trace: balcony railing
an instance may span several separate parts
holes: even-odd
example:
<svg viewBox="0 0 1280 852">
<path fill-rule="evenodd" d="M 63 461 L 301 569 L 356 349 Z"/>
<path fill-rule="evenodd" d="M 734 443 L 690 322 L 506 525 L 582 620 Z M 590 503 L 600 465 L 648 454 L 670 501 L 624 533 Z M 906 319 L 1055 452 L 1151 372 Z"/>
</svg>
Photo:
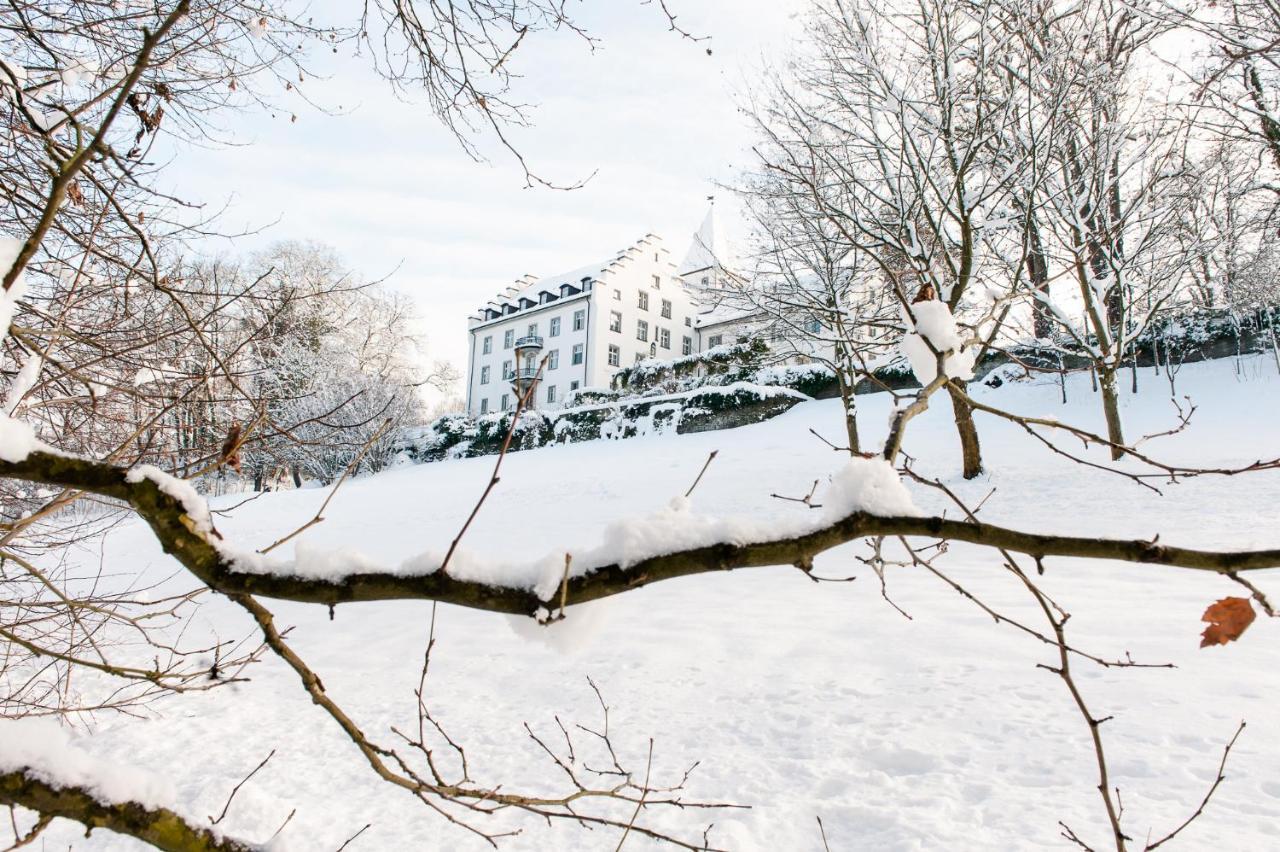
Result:
<svg viewBox="0 0 1280 852">
<path fill-rule="evenodd" d="M 536 379 L 539 373 L 539 369 L 535 367 L 531 368 L 521 368 L 513 370 L 510 377 L 511 381 L 519 381 Z"/>
<path fill-rule="evenodd" d="M 517 339 L 514 344 L 515 350 L 528 349 L 541 349 L 543 346 L 543 337 L 534 335 L 527 335 Z"/>
</svg>

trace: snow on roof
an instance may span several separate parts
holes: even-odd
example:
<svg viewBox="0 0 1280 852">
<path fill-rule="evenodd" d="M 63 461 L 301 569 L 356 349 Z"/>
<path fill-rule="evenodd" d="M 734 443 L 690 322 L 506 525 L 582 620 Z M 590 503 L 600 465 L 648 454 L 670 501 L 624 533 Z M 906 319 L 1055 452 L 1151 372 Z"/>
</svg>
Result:
<svg viewBox="0 0 1280 852">
<path fill-rule="evenodd" d="M 533 298 L 538 292 L 547 291 L 558 296 L 561 284 L 570 284 L 580 288 L 583 278 L 598 280 L 607 276 L 615 268 L 638 254 L 642 247 L 664 251 L 661 238 L 651 232 L 606 260 L 589 264 L 566 272 L 538 277 L 528 274 L 520 277 L 510 286 L 491 299 L 491 306 L 506 303 L 514 303 L 523 296 Z"/>
<path fill-rule="evenodd" d="M 695 320 L 695 325 L 700 328 L 731 322 L 745 320 L 753 317 L 761 312 L 757 309 L 750 306 L 732 305 L 721 303 L 699 313 Z"/>
</svg>

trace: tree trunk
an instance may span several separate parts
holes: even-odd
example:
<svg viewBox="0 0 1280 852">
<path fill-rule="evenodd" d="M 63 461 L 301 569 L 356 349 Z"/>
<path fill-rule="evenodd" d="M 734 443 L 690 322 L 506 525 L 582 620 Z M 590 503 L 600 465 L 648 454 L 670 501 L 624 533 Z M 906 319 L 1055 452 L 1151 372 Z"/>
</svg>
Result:
<svg viewBox="0 0 1280 852">
<path fill-rule="evenodd" d="M 302 486 L 302 480 L 299 466 L 295 464 L 296 465 L 291 465 L 291 471 L 293 482 L 296 488 L 300 489 Z"/>
<path fill-rule="evenodd" d="M 1049 275 L 1047 261 L 1035 218 L 1028 217 L 1028 233 L 1029 249 L 1026 259 L 1026 266 L 1029 280 L 1034 290 L 1047 298 L 1048 294 Z M 1033 333 L 1037 339 L 1048 339 L 1052 333 L 1052 318 L 1049 310 L 1041 300 L 1033 297 L 1032 301 L 1033 323 Z"/>
<path fill-rule="evenodd" d="M 978 435 L 974 421 L 972 408 L 964 397 L 965 383 L 952 379 L 946 386 L 952 402 L 954 420 L 960 440 L 963 460 L 963 475 L 966 480 L 976 478 L 982 471 L 981 453 Z"/>
<path fill-rule="evenodd" d="M 860 454 L 860 443 L 856 417 L 855 378 L 848 372 L 842 369 L 837 369 L 836 373 L 839 387 L 848 442 L 847 446 L 852 454 Z"/>
<path fill-rule="evenodd" d="M 1111 449 L 1111 459 L 1118 460 L 1125 454 L 1121 448 L 1125 443 L 1118 402 L 1118 393 L 1114 369 L 1100 370 L 1100 380 L 1101 392 L 1108 433 L 1108 440 L 1114 445 Z"/>
</svg>

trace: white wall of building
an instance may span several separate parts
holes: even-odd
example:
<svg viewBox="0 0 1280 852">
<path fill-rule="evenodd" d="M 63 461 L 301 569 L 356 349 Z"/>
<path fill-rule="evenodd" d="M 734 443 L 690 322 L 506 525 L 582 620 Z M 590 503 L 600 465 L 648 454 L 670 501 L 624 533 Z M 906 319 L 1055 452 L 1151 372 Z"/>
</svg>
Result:
<svg viewBox="0 0 1280 852">
<path fill-rule="evenodd" d="M 543 338 L 543 348 L 531 363 L 552 352 L 536 393 L 535 408 L 558 408 L 575 387 L 607 387 L 618 369 L 633 365 L 639 357 L 675 358 L 684 353 L 684 339 L 688 337 L 691 351 L 699 351 L 694 323 L 698 311 L 660 238 L 649 234 L 605 263 L 542 279 L 522 281 L 486 306 L 503 314 L 487 320 L 482 314 L 471 319 L 467 381 L 468 412 L 472 415 L 502 410 L 504 393 L 508 407 L 514 407 L 515 395 L 509 380 L 503 378 L 504 361 L 517 368 L 515 349 L 506 347 L 508 331 L 513 342 L 533 332 Z M 544 303 L 544 293 L 561 293 L 563 284 L 585 288 L 583 278 L 590 278 L 589 289 Z M 573 364 L 574 346 L 582 345 L 582 364 Z M 574 314 L 582 312 L 582 329 L 574 329 Z M 610 363 L 610 347 L 617 347 L 617 365 Z M 638 338 L 639 323 L 645 323 L 645 341 Z M 552 335 L 552 322 L 559 319 L 559 333 Z M 620 319 L 620 327 L 614 331 L 615 313 Z M 664 302 L 669 303 L 669 316 L 664 316 Z M 647 300 L 647 307 L 641 307 L 641 293 Z M 484 352 L 486 338 L 490 341 L 488 353 Z M 553 401 L 548 391 L 555 388 Z"/>
</svg>

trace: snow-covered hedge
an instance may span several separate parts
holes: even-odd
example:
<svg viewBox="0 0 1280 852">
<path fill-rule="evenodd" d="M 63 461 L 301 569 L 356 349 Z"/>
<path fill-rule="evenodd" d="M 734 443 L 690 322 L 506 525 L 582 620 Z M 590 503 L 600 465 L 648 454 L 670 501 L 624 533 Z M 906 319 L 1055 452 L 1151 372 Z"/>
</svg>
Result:
<svg viewBox="0 0 1280 852">
<path fill-rule="evenodd" d="M 640 399 L 616 399 L 552 411 L 523 411 L 512 434 L 511 451 L 527 450 L 555 443 L 570 443 L 599 439 L 623 439 L 656 434 L 678 434 L 736 427 L 769 419 L 810 397 L 787 387 L 738 383 Z M 460 414 L 447 415 L 406 436 L 402 451 L 417 463 L 499 453 L 512 421 L 512 412 L 499 412 L 472 419 Z"/>
<path fill-rule="evenodd" d="M 677 392 L 706 384 L 725 384 L 743 380 L 767 359 L 769 348 L 763 340 L 753 339 L 748 341 L 714 347 L 704 352 L 668 360 L 648 359 L 621 370 L 613 378 L 615 389 L 639 393 L 651 390 L 657 392 Z M 718 377 L 720 381 L 714 381 L 713 377 Z"/>
</svg>

